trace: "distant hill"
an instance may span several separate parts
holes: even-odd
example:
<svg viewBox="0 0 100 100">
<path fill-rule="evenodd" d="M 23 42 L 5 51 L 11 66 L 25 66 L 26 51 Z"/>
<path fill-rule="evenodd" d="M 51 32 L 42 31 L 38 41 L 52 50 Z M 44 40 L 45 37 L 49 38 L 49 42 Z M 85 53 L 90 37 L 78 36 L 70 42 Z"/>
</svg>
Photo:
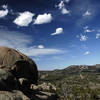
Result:
<svg viewBox="0 0 100 100">
<path fill-rule="evenodd" d="M 68 68 L 62 69 L 58 69 L 51 71 L 39 71 L 39 73 L 46 74 L 46 73 L 50 74 L 48 73 L 52 74 L 50 73 L 55 74 L 78 74 L 82 72 L 96 73 L 99 73 L 100 71 L 100 64 L 95 64 L 97 65 L 90 65 L 92 66 L 88 65 L 73 65 L 66 67 Z"/>
</svg>

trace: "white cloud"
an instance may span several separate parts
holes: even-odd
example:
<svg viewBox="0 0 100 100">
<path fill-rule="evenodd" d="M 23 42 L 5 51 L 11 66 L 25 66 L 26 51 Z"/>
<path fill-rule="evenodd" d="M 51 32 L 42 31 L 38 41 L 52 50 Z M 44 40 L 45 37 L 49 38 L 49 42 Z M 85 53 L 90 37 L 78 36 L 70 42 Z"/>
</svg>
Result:
<svg viewBox="0 0 100 100">
<path fill-rule="evenodd" d="M 100 38 L 100 34 L 98 32 L 96 35 L 96 39 Z"/>
<path fill-rule="evenodd" d="M 89 29 L 87 25 L 85 28 L 84 26 L 84 32 L 87 32 L 85 33 L 96 31 L 93 29 Z"/>
<path fill-rule="evenodd" d="M 41 48 L 35 48 L 38 46 L 34 47 L 36 46 L 29 46 L 33 41 L 32 42 L 32 37 L 28 35 L 21 33 L 18 32 L 5 30 L 4 32 L 4 30 L 0 30 L 0 46 L 5 46 L 13 48 L 20 51 L 28 56 L 34 56 L 47 55 L 56 54 L 60 54 L 64 52 L 63 50 L 52 48 L 42 48 L 39 46 Z"/>
<path fill-rule="evenodd" d="M 1 18 L 5 17 L 8 13 L 8 9 L 4 9 L 6 10 L 0 10 L 0 18 Z"/>
<path fill-rule="evenodd" d="M 61 1 L 58 5 L 57 7 L 60 9 L 62 14 L 69 14 L 71 12 L 65 8 L 65 5 L 63 0 L 61 0 Z M 67 2 L 69 0 L 65 1 Z"/>
<path fill-rule="evenodd" d="M 50 14 L 44 13 L 46 14 L 38 15 L 34 22 L 34 24 L 41 24 L 50 23 L 52 20 L 53 19 L 51 14 Z"/>
<path fill-rule="evenodd" d="M 87 51 L 83 54 L 85 55 L 89 55 L 90 53 L 90 51 Z"/>
<path fill-rule="evenodd" d="M 3 9 L 7 9 L 9 7 L 7 5 L 3 5 L 2 7 Z"/>
<path fill-rule="evenodd" d="M 2 46 L 6 46 L 17 49 L 22 48 L 23 48 L 27 45 L 26 44 L 28 45 L 31 41 L 32 43 L 32 40 L 30 36 L 29 35 L 25 35 L 25 34 L 13 31 L 4 30 L 6 31 L 2 30 L 0 30 L 0 45 Z"/>
<path fill-rule="evenodd" d="M 13 22 L 18 25 L 21 26 L 27 26 L 32 22 L 32 18 L 35 14 L 32 13 L 28 11 L 26 11 L 24 12 L 19 14 L 19 15 Z"/>
<path fill-rule="evenodd" d="M 84 30 L 88 29 L 88 26 L 86 26 L 82 29 L 86 29 Z"/>
<path fill-rule="evenodd" d="M 64 33 L 63 32 L 63 28 L 58 28 L 57 27 L 56 32 L 55 32 L 50 35 L 56 35 Z"/>
<path fill-rule="evenodd" d="M 61 13 L 64 14 L 69 14 L 71 12 L 65 8 L 62 8 Z"/>
<path fill-rule="evenodd" d="M 80 41 L 85 41 L 89 38 L 85 35 L 82 35 L 81 33 L 80 37 Z"/>
<path fill-rule="evenodd" d="M 87 32 L 93 32 L 94 30 L 87 29 L 83 32 L 85 32 L 89 33 Z"/>
<path fill-rule="evenodd" d="M 38 45 L 38 46 L 39 49 L 43 49 L 45 47 L 42 45 Z"/>
<path fill-rule="evenodd" d="M 58 4 L 58 8 L 61 9 L 65 6 L 64 3 L 64 1 L 62 1 Z"/>
<path fill-rule="evenodd" d="M 51 49 L 47 48 L 43 49 L 39 49 L 32 47 L 28 48 L 24 48 L 23 50 L 19 50 L 29 56 L 34 56 L 47 55 L 55 54 L 59 54 L 63 53 L 63 51 L 58 49 Z"/>
<path fill-rule="evenodd" d="M 69 0 L 65 0 L 66 3 L 69 3 L 71 1 Z"/>
<path fill-rule="evenodd" d="M 85 16 L 90 16 L 91 14 L 91 12 L 87 11 L 82 15 Z"/>
</svg>

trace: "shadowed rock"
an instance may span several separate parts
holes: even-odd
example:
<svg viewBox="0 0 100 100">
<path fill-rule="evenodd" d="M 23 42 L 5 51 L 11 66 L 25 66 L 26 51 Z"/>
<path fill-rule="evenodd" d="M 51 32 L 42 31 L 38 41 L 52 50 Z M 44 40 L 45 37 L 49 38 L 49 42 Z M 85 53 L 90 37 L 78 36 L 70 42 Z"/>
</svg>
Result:
<svg viewBox="0 0 100 100">
<path fill-rule="evenodd" d="M 19 83 L 15 77 L 9 72 L 3 69 L 0 69 L 0 90 L 7 90 L 18 89 L 19 85 Z M 0 100 L 1 100 L 1 99 L 0 98 Z"/>
<path fill-rule="evenodd" d="M 36 91 L 31 92 L 30 94 L 30 91 L 28 96 L 26 96 L 23 92 L 16 90 L 12 90 L 14 91 L 9 92 L 11 91 L 0 91 L 0 100 L 57 100 L 57 98 L 55 94 L 46 92 Z"/>
</svg>

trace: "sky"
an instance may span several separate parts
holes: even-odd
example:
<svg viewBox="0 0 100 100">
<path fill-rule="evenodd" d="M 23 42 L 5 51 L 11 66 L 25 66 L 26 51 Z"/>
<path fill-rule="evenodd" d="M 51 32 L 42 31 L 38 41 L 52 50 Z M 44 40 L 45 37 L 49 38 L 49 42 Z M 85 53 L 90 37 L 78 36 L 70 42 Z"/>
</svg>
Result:
<svg viewBox="0 0 100 100">
<path fill-rule="evenodd" d="M 25 54 L 31 58 L 35 61 L 37 65 L 39 70 L 47 70 L 62 69 L 67 67 L 71 65 L 89 65 L 100 64 L 100 0 L 0 0 L 0 46 L 5 46 L 16 49 L 17 50 Z"/>
</svg>

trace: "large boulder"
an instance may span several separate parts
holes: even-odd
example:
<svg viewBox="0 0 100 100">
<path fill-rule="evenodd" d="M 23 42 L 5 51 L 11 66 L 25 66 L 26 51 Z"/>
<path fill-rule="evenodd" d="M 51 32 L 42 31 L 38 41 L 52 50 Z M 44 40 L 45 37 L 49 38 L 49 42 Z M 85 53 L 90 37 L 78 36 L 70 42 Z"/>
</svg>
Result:
<svg viewBox="0 0 100 100">
<path fill-rule="evenodd" d="M 3 69 L 10 70 L 8 71 L 12 72 L 13 76 L 14 74 L 16 78 L 25 78 L 29 80 L 31 82 L 29 83 L 36 84 L 37 84 L 38 76 L 38 72 L 37 67 L 34 61 L 25 55 L 20 52 L 15 50 L 11 48 L 5 47 L 0 47 L 0 68 Z"/>
</svg>

